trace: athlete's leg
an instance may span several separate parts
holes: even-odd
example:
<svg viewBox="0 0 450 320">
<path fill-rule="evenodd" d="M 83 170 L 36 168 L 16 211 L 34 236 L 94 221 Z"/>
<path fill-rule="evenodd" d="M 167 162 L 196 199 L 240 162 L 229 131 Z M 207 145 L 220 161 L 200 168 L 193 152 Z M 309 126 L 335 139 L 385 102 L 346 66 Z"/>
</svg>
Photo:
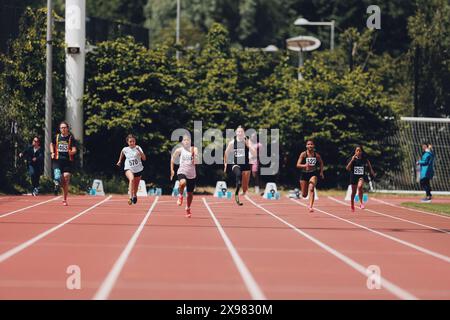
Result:
<svg viewBox="0 0 450 320">
<path fill-rule="evenodd" d="M 356 193 L 357 188 L 357 184 L 353 184 L 352 182 L 351 187 L 352 187 L 351 200 L 351 208 L 353 212 L 354 210 L 354 200 Z"/>
<path fill-rule="evenodd" d="M 64 201 L 66 202 L 67 200 L 69 186 L 71 174 L 70 172 L 64 172 L 62 176 L 63 184 L 62 182 L 63 186 Z"/>
<path fill-rule="evenodd" d="M 129 188 L 130 200 L 133 196 L 134 181 L 135 179 L 134 174 L 130 171 L 132 170 L 127 170 L 126 169 L 125 174 L 129 181 Z M 131 203 L 129 200 L 129 204 L 131 204 Z"/>
<path fill-rule="evenodd" d="M 239 193 L 241 185 L 242 177 L 242 172 L 240 166 L 236 165 L 232 168 L 233 175 L 234 173 L 236 180 L 236 187 L 235 196 L 235 200 L 238 205 L 242 205 L 242 204 L 239 199 Z"/>
<path fill-rule="evenodd" d="M 240 167 L 236 165 L 235 165 L 232 170 L 233 174 L 235 175 L 236 187 L 235 195 L 239 195 L 240 187 L 241 189 L 242 179 L 242 172 Z"/>
<path fill-rule="evenodd" d="M 363 199 L 363 191 L 364 179 L 362 178 L 360 178 L 358 182 L 357 189 L 361 207 L 362 209 L 364 208 Z"/>
<path fill-rule="evenodd" d="M 309 181 L 309 188 L 310 206 L 310 212 L 314 204 L 315 199 L 315 187 L 317 183 L 317 176 L 313 176 Z"/>
<path fill-rule="evenodd" d="M 140 176 L 136 176 L 135 178 L 134 176 L 133 189 L 133 197 L 136 198 L 137 198 L 137 193 L 139 186 L 141 178 Z M 133 202 L 136 203 L 136 200 Z"/>
<path fill-rule="evenodd" d="M 245 195 L 248 189 L 250 178 L 250 171 L 243 171 L 242 174 L 242 184 L 243 194 Z"/>
<path fill-rule="evenodd" d="M 186 186 L 187 182 L 185 178 L 179 180 L 179 185 L 178 192 L 179 192 L 177 201 L 177 205 L 180 206 L 182 205 L 183 199 L 184 190 Z"/>
<path fill-rule="evenodd" d="M 252 171 L 252 175 L 254 180 L 255 189 L 255 193 L 259 194 L 260 188 L 260 180 L 258 171 Z"/>
<path fill-rule="evenodd" d="M 308 194 L 308 181 L 304 180 L 300 180 L 300 186 L 301 194 L 303 198 L 306 198 Z"/>
</svg>

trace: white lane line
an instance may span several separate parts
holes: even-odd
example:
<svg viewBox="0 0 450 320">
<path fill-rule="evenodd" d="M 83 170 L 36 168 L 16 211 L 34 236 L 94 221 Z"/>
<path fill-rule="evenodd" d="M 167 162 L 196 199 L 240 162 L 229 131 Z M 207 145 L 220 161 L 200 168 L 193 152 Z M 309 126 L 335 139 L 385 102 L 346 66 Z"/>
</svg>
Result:
<svg viewBox="0 0 450 320">
<path fill-rule="evenodd" d="M 0 255 L 0 263 L 4 262 L 4 261 L 25 249 L 32 245 L 38 241 L 66 225 L 67 224 L 88 212 L 107 201 L 112 197 L 110 195 L 109 197 L 98 203 L 85 210 L 73 217 L 50 229 L 19 245 L 7 251 Z"/>
<path fill-rule="evenodd" d="M 15 213 L 21 212 L 34 207 L 50 202 L 58 199 L 62 197 L 60 196 L 54 198 L 41 202 L 40 202 L 36 204 L 23 208 L 0 215 L 0 219 L 1 218 L 11 215 Z"/>
<path fill-rule="evenodd" d="M 447 216 L 440 214 L 429 212 L 424 211 L 416 209 L 405 207 L 394 204 L 378 199 L 372 197 L 372 200 L 397 208 L 403 209 L 411 211 L 435 216 L 447 219 L 450 219 L 450 216 Z"/>
<path fill-rule="evenodd" d="M 109 296 L 129 256 L 132 250 L 136 243 L 138 238 L 149 218 L 159 198 L 158 195 L 153 202 L 147 213 L 139 226 L 129 241 L 119 257 L 96 293 L 93 298 L 93 300 L 106 300 Z"/>
<path fill-rule="evenodd" d="M 345 263 L 360 273 L 366 278 L 369 274 L 367 268 L 360 264 L 314 237 L 296 227 L 283 219 L 279 217 L 275 214 L 256 203 L 246 195 L 247 200 L 248 200 L 254 205 L 281 222 L 289 227 L 301 235 L 314 243 L 343 262 Z M 397 297 L 401 299 L 408 300 L 415 300 L 419 299 L 407 291 L 399 287 L 380 275 L 381 284 L 384 288 Z"/>
<path fill-rule="evenodd" d="M 267 299 L 262 291 L 260 287 L 257 283 L 249 270 L 240 256 L 219 222 L 212 211 L 205 198 L 203 197 L 203 201 L 205 206 L 209 212 L 229 252 L 249 292 L 253 300 L 265 300 Z"/>
<path fill-rule="evenodd" d="M 450 257 L 444 255 L 430 250 L 422 247 L 389 235 L 359 224 L 343 218 L 317 208 L 314 209 L 325 214 L 333 217 L 339 220 L 344 221 L 348 223 L 366 230 L 381 236 L 419 251 L 444 261 L 445 262 L 450 263 Z M 297 201 L 298 200 L 290 199 L 302 206 L 308 207 L 307 206 Z"/>
<path fill-rule="evenodd" d="M 370 212 L 380 215 L 392 218 L 393 219 L 403 221 L 412 224 L 420 226 L 437 231 L 442 233 L 449 234 L 450 234 L 450 232 L 434 227 L 409 220 L 390 215 L 376 211 L 371 209 L 365 208 L 364 210 Z M 350 206 L 350 205 L 346 203 L 334 198 L 335 197 L 328 196 L 329 199 L 346 206 Z M 362 210 L 359 207 L 355 206 L 357 209 Z"/>
</svg>

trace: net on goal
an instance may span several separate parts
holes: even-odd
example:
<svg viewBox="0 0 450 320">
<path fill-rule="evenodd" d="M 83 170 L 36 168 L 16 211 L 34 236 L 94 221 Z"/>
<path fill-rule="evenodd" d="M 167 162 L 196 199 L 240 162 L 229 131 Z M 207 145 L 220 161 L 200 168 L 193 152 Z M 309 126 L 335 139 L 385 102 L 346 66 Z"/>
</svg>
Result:
<svg viewBox="0 0 450 320">
<path fill-rule="evenodd" d="M 412 193 L 423 192 L 420 187 L 419 181 L 420 181 L 418 168 L 416 162 L 421 158 L 422 152 L 421 146 L 424 142 L 432 144 L 435 157 L 434 164 L 434 176 L 430 183 L 434 194 L 445 194 L 450 195 L 450 119 L 442 118 L 423 118 L 401 117 L 399 125 L 399 130 L 396 135 L 387 138 L 391 145 L 395 145 L 400 153 L 400 161 L 385 172 L 383 177 L 375 184 L 375 191 L 383 192 Z"/>
</svg>

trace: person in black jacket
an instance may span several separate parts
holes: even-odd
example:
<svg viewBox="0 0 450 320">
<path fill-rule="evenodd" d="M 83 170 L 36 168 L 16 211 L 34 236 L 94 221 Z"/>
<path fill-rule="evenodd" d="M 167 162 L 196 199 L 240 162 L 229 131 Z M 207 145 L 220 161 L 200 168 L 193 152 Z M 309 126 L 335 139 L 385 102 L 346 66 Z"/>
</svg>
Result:
<svg viewBox="0 0 450 320">
<path fill-rule="evenodd" d="M 31 178 L 32 188 L 32 192 L 33 196 L 37 196 L 39 192 L 39 183 L 40 177 L 43 173 L 44 151 L 41 147 L 40 138 L 35 136 L 32 141 L 32 145 L 28 147 L 21 153 L 19 155 L 20 158 L 24 158 L 27 164 L 29 174 Z"/>
</svg>

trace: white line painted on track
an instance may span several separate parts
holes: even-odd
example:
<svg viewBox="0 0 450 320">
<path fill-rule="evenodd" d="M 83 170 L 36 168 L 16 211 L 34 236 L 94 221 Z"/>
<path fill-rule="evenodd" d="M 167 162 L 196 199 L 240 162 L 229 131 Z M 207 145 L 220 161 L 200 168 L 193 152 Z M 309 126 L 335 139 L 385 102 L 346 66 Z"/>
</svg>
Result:
<svg viewBox="0 0 450 320">
<path fill-rule="evenodd" d="M 405 207 L 394 204 L 378 199 L 372 197 L 372 200 L 374 200 L 381 203 L 397 208 L 408 210 L 414 212 L 422 213 L 425 214 L 439 217 L 441 218 L 450 219 L 450 216 L 447 216 L 440 214 L 429 212 L 424 211 L 416 209 Z"/>
<path fill-rule="evenodd" d="M 159 198 L 158 195 L 153 202 L 147 213 L 137 229 L 129 241 L 110 271 L 98 290 L 93 298 L 95 300 L 106 300 L 109 296 L 124 266 L 132 250 L 136 243 L 138 238 L 149 218 Z"/>
<path fill-rule="evenodd" d="M 267 213 L 284 224 L 288 226 L 296 232 L 314 243 L 323 249 L 348 265 L 360 273 L 365 277 L 367 277 L 367 268 L 353 260 L 352 259 L 336 250 L 300 229 L 291 224 L 270 211 L 264 208 L 255 202 L 246 195 L 247 200 L 248 200 L 255 206 L 259 208 Z M 401 299 L 410 300 L 417 300 L 418 298 L 413 295 L 405 290 L 399 287 L 380 275 L 380 278 L 382 286 L 383 287 L 397 297 Z"/>
<path fill-rule="evenodd" d="M 365 208 L 364 210 L 370 212 L 374 213 L 378 215 L 384 216 L 397 220 L 403 221 L 412 224 L 420 226 L 437 231 L 446 234 L 450 234 L 450 232 L 434 227 L 406 219 L 401 218 L 387 214 L 376 211 L 372 209 Z M 328 196 L 329 199 L 346 206 L 350 205 L 346 203 L 334 198 L 335 197 Z M 357 209 L 362 210 L 362 209 L 356 207 Z"/>
<path fill-rule="evenodd" d="M 34 207 L 39 206 L 46 203 L 54 201 L 62 197 L 60 196 L 54 198 L 41 202 L 40 202 L 36 204 L 23 208 L 12 211 L 4 214 L 0 215 L 0 219 L 1 218 L 20 212 L 21 212 Z"/>
<path fill-rule="evenodd" d="M 376 234 L 391 240 L 409 247 L 414 249 L 420 252 L 424 253 L 444 261 L 450 264 L 450 257 L 444 255 L 430 250 L 422 247 L 389 235 L 359 224 L 335 215 L 333 214 L 317 208 L 315 210 L 323 213 L 329 216 L 331 216 L 339 220 L 344 221 L 348 223 Z M 291 200 L 301 205 L 306 207 L 307 206 L 296 200 L 292 199 Z"/>
<path fill-rule="evenodd" d="M 204 196 L 202 199 L 213 220 L 216 225 L 221 236 L 224 241 L 233 260 L 251 296 L 255 300 L 265 300 L 267 299 L 264 294 L 247 267 L 229 238 L 222 227 L 220 223 L 215 216 L 207 202 Z"/>
<path fill-rule="evenodd" d="M 88 212 L 107 201 L 112 197 L 110 195 L 109 197 L 98 203 L 85 210 L 80 213 L 50 229 L 19 245 L 7 251 L 0 255 L 0 263 L 4 262 L 4 261 L 25 249 L 32 245 L 38 241 L 64 226 L 74 220 Z"/>
</svg>

